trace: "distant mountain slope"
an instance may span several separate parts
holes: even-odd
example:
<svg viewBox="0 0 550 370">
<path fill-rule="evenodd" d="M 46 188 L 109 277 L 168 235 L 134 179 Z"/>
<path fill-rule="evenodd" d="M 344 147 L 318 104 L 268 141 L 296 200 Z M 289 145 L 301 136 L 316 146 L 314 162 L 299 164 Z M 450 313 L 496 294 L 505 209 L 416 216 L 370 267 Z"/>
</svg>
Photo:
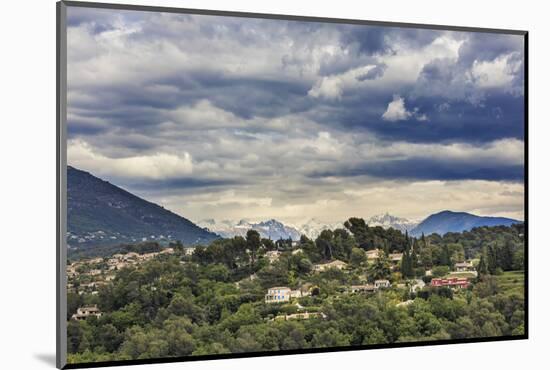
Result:
<svg viewBox="0 0 550 370">
<path fill-rule="evenodd" d="M 457 232 L 468 231 L 475 227 L 488 226 L 500 226 L 498 225 L 508 226 L 522 222 L 514 219 L 499 217 L 492 217 L 478 216 L 464 212 L 444 211 L 431 215 L 424 220 L 409 232 L 412 236 L 418 236 L 422 234 L 428 235 L 434 233 L 442 235 L 448 232 Z"/>
<path fill-rule="evenodd" d="M 67 241 L 71 248 L 130 243 L 145 240 L 179 240 L 186 244 L 206 243 L 219 237 L 215 234 L 201 228 L 184 218 L 155 204 L 140 198 L 118 187 L 96 177 L 87 172 L 68 166 L 67 173 L 68 229 Z"/>
<path fill-rule="evenodd" d="M 368 226 L 380 226 L 386 229 L 390 228 L 390 227 L 403 232 L 411 230 L 419 224 L 417 222 L 404 218 L 393 216 L 387 213 L 383 214 L 374 216 L 367 220 Z"/>
<path fill-rule="evenodd" d="M 291 238 L 293 240 L 299 240 L 301 233 L 294 227 L 285 225 L 281 222 L 274 219 L 255 223 L 244 220 L 241 220 L 237 222 L 226 220 L 218 222 L 212 219 L 199 221 L 199 225 L 224 237 L 245 236 L 247 231 L 251 229 L 258 231 L 262 238 L 266 238 L 274 240 Z"/>
</svg>

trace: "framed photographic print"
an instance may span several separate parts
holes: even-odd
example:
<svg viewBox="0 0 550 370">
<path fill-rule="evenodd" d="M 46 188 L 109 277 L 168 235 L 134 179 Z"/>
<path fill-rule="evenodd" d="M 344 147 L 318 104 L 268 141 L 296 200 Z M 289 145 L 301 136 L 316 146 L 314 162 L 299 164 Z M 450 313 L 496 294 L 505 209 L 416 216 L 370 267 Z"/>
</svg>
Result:
<svg viewBox="0 0 550 370">
<path fill-rule="evenodd" d="M 57 123 L 58 135 L 57 366 L 69 368 L 259 356 L 520 339 L 527 339 L 527 32 L 521 31 L 125 5 L 66 1 L 58 3 Z"/>
</svg>

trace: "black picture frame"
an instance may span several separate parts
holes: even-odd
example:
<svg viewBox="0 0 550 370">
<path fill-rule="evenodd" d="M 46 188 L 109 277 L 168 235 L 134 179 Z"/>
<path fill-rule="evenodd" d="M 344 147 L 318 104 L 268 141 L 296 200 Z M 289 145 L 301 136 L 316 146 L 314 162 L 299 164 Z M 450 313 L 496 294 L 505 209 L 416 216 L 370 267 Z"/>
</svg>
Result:
<svg viewBox="0 0 550 370">
<path fill-rule="evenodd" d="M 56 153 L 56 230 L 57 245 L 56 250 L 56 366 L 61 369 L 91 368 L 99 367 L 198 361 L 301 354 L 307 354 L 393 348 L 432 346 L 440 345 L 524 340 L 529 338 L 529 247 L 529 157 L 528 147 L 529 135 L 529 91 L 528 80 L 529 64 L 528 31 L 520 30 L 468 27 L 444 25 L 375 21 L 352 19 L 244 12 L 153 6 L 73 1 L 59 1 L 56 5 L 56 34 L 57 38 L 56 63 L 56 118 L 57 130 Z M 282 20 L 380 26 L 406 28 L 518 35 L 524 37 L 524 173 L 525 277 L 524 282 L 525 330 L 523 335 L 413 342 L 386 344 L 360 345 L 338 347 L 272 351 L 159 358 L 136 360 L 128 360 L 67 364 L 66 359 L 66 297 L 67 293 L 65 272 L 67 256 L 67 247 L 65 237 L 67 228 L 66 205 L 67 207 L 66 192 L 67 187 L 66 168 L 67 164 L 66 151 L 67 89 L 67 50 L 66 13 L 67 7 L 79 7 L 101 9 L 142 11 L 186 14 L 209 15 Z"/>
</svg>

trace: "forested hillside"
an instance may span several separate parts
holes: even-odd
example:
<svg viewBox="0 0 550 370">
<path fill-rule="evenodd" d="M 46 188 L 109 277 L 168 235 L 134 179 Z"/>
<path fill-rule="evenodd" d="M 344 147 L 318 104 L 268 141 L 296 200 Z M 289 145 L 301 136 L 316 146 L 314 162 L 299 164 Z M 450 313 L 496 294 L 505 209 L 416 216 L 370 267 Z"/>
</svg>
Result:
<svg viewBox="0 0 550 370">
<path fill-rule="evenodd" d="M 144 240 L 180 240 L 187 244 L 207 243 L 219 237 L 215 234 L 207 231 L 188 220 L 156 204 L 147 201 L 89 173 L 69 166 L 67 170 L 67 213 L 68 230 L 67 243 L 71 249 L 81 249 L 117 245 L 123 243 L 136 243 Z"/>
<path fill-rule="evenodd" d="M 371 344 L 520 335 L 524 333 L 523 244 L 523 226 L 476 228 L 470 232 L 415 238 L 394 230 L 367 227 L 362 219 L 349 219 L 343 229 L 323 231 L 315 241 L 303 236 L 298 245 L 283 241 L 274 243 L 251 230 L 243 237 L 216 240 L 208 245 L 189 250 L 174 242 L 169 250 L 157 249 L 151 255 L 123 254 L 111 257 L 137 261 L 111 271 L 105 267 L 111 263 L 107 258 L 81 261 L 70 279 L 71 285 L 68 300 L 68 345 L 70 362 L 91 362 L 118 359 L 131 359 L 363 345 Z M 454 268 L 465 261 L 473 261 L 467 289 L 431 286 L 432 279 L 452 277 Z M 282 303 L 267 303 L 266 292 L 271 287 L 286 287 L 301 294 Z M 71 319 L 77 308 L 96 304 L 102 315 L 79 320 Z M 100 282 L 104 282 L 90 288 L 90 281 Z M 375 248 L 379 253 L 376 258 L 371 257 Z"/>
</svg>

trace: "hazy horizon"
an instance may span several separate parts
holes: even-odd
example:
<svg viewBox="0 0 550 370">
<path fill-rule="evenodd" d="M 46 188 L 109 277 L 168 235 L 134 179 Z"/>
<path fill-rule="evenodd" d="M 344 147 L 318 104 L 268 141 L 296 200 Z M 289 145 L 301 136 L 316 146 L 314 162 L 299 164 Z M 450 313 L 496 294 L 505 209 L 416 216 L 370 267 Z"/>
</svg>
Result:
<svg viewBox="0 0 550 370">
<path fill-rule="evenodd" d="M 265 221 L 272 218 L 295 226 L 314 218 L 327 223 L 341 222 L 352 216 L 367 218 L 384 213 L 417 221 L 442 210 L 462 211 L 479 215 L 524 219 L 524 155 L 523 36 L 353 25 L 69 7 L 68 12 L 68 163 L 197 222 L 205 219 Z"/>
</svg>

